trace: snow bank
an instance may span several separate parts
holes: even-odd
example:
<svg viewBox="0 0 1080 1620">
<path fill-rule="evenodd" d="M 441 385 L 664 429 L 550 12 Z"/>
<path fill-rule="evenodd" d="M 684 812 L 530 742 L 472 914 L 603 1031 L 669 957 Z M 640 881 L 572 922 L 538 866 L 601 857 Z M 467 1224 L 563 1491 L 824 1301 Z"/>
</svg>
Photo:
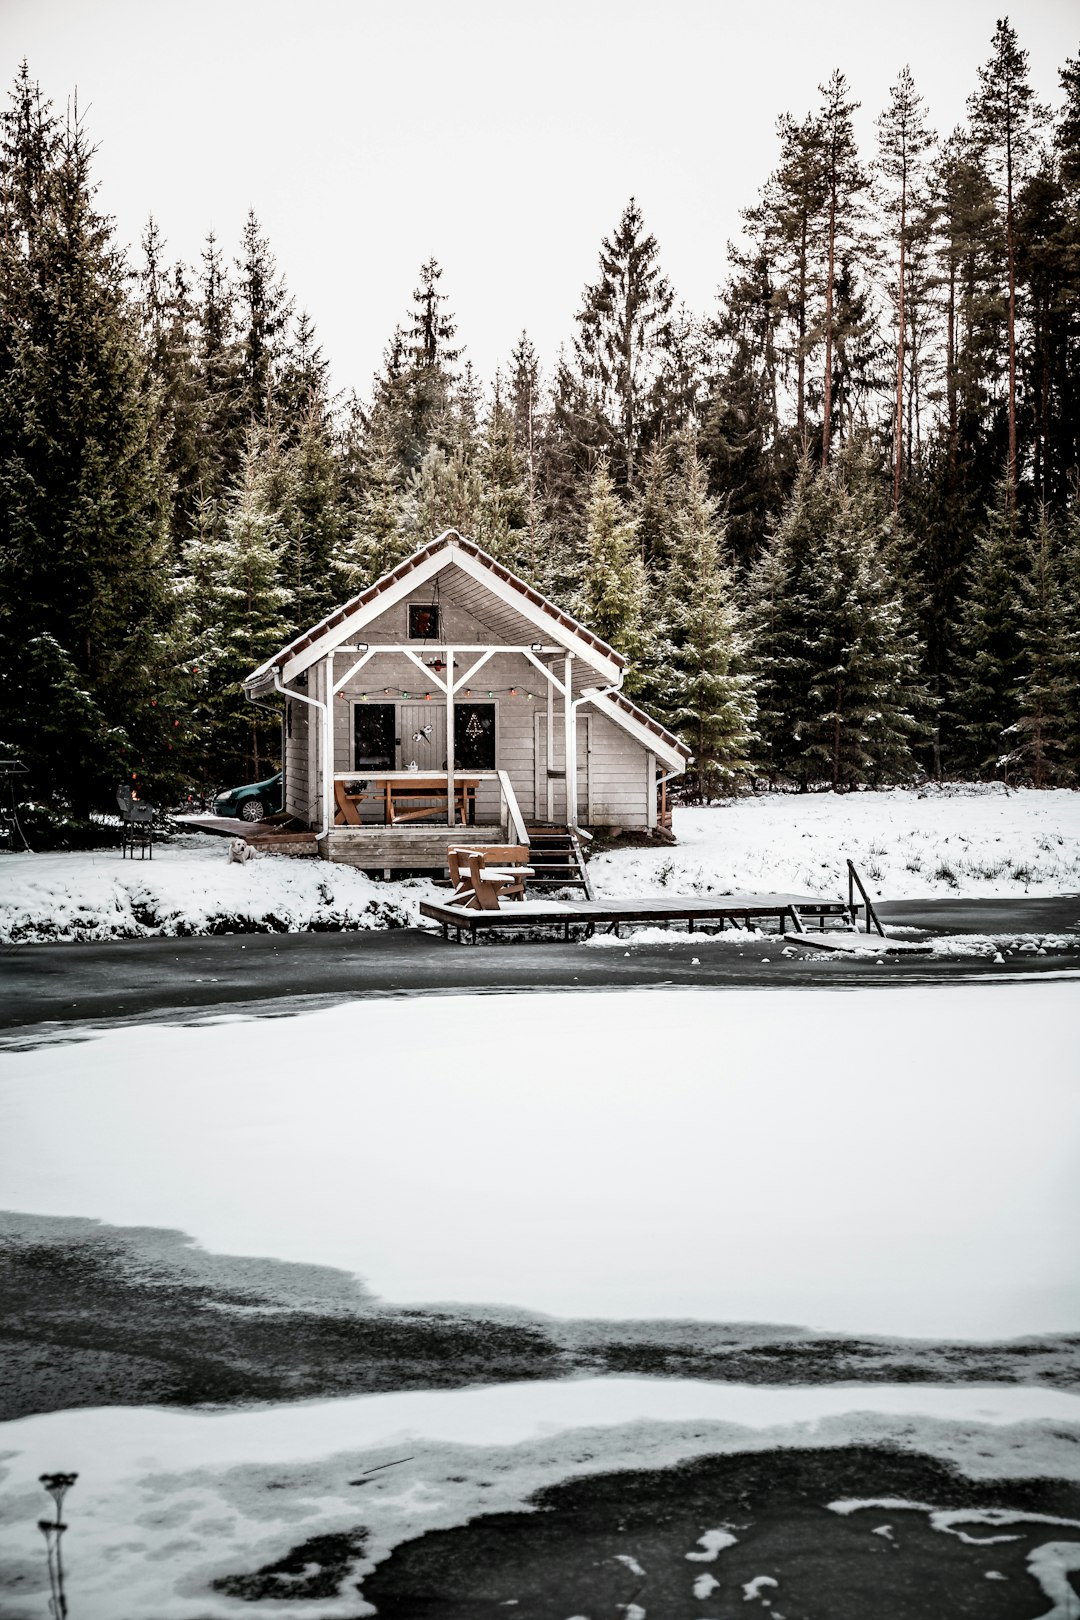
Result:
<svg viewBox="0 0 1080 1620">
<path fill-rule="evenodd" d="M 46 1608 L 44 1559 L 36 1523 L 45 1501 L 37 1475 L 58 1468 L 80 1474 L 65 1506 L 68 1588 L 83 1620 L 224 1620 L 240 1611 L 235 1600 L 211 1590 L 212 1579 L 257 1568 L 316 1536 L 367 1532 L 335 1597 L 289 1599 L 288 1612 L 303 1620 L 371 1614 L 353 1584 L 409 1537 L 466 1523 L 480 1514 L 523 1509 L 534 1491 L 564 1480 L 619 1469 L 664 1468 L 696 1456 L 790 1447 L 888 1444 L 942 1458 L 975 1478 L 1077 1477 L 1080 1396 L 1012 1386 L 872 1386 L 751 1388 L 683 1380 L 605 1378 L 541 1382 L 468 1390 L 381 1395 L 225 1413 L 126 1408 L 72 1410 L 0 1425 L 6 1473 L 0 1498 L 0 1577 L 7 1576 L 10 1620 L 36 1620 Z M 710 1562 L 736 1538 L 713 1529 L 686 1553 L 690 1561 Z M 269 1620 L 285 1611 L 278 1598 L 245 1601 L 250 1620 Z M 1075 1567 L 1076 1544 L 1054 1543 L 1065 1550 L 1046 1570 Z M 1019 1522 L 1050 1526 L 1049 1516 L 1017 1514 Z"/>
<path fill-rule="evenodd" d="M 834 897 L 847 892 L 846 858 L 852 859 L 873 896 L 895 899 L 935 896 L 980 897 L 1080 892 L 1080 791 L 1004 790 L 991 788 L 902 790 L 850 794 L 766 795 L 702 809 L 674 810 L 675 847 L 615 850 L 594 858 L 589 868 L 597 894 L 605 896 L 781 891 Z"/>
<path fill-rule="evenodd" d="M 0 1052 L 0 1175 L 6 1207 L 25 1214 L 84 1215 L 118 1225 L 181 1229 L 215 1252 L 326 1264 L 363 1275 L 376 1293 L 395 1302 L 485 1302 L 580 1318 L 781 1322 L 906 1337 L 975 1338 L 1080 1330 L 1076 1233 L 1080 1232 L 1080 1121 L 1074 1077 L 1080 1068 L 1080 988 L 1063 980 L 842 990 L 657 990 L 363 1000 L 293 1018 L 107 1030 L 78 1044 Z"/>
<path fill-rule="evenodd" d="M 77 941 L 260 931 L 292 932 L 308 929 L 362 929 L 406 926 L 416 921 L 416 901 L 431 891 L 426 883 L 376 883 L 350 867 L 318 860 L 258 854 L 243 863 L 229 860 L 229 840 L 194 834 L 176 842 L 157 846 L 152 861 L 124 860 L 119 850 L 72 853 L 20 854 L 0 853 L 0 943 Z"/>
</svg>

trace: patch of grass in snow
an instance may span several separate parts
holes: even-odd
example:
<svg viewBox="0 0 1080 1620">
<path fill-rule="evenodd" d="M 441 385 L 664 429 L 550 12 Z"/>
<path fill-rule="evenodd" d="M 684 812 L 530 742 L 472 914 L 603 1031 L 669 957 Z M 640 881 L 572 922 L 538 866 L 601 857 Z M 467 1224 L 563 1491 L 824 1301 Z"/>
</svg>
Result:
<svg viewBox="0 0 1080 1620">
<path fill-rule="evenodd" d="M 955 870 L 947 861 L 939 861 L 933 875 L 934 880 L 945 884 L 954 889 L 959 889 L 959 880 Z"/>
</svg>

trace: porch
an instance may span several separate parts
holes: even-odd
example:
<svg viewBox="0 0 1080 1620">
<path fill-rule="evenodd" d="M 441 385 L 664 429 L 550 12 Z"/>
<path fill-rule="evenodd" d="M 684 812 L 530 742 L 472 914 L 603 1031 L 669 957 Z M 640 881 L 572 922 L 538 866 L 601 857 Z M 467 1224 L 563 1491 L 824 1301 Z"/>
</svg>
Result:
<svg viewBox="0 0 1080 1620">
<path fill-rule="evenodd" d="M 506 770 L 475 770 L 463 774 L 447 771 L 336 771 L 333 778 L 335 813 L 333 823 L 319 843 L 320 855 L 367 870 L 448 870 L 447 849 L 463 844 L 530 844 L 530 836 L 510 776 Z"/>
</svg>

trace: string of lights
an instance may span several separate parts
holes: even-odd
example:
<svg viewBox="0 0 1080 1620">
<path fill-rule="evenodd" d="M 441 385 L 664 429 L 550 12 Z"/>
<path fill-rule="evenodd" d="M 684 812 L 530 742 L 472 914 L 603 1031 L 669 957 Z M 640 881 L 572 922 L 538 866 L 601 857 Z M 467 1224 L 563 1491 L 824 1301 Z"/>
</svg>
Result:
<svg viewBox="0 0 1080 1620">
<path fill-rule="evenodd" d="M 380 689 L 357 692 L 342 691 L 338 695 L 338 702 L 357 701 L 376 701 L 399 698 L 411 701 L 428 701 L 445 703 L 446 697 L 443 691 L 425 691 L 388 686 Z M 519 685 L 505 688 L 482 689 L 466 688 L 455 696 L 455 701 L 470 700 L 485 700 L 503 696 L 530 701 L 537 701 L 540 695 Z"/>
</svg>

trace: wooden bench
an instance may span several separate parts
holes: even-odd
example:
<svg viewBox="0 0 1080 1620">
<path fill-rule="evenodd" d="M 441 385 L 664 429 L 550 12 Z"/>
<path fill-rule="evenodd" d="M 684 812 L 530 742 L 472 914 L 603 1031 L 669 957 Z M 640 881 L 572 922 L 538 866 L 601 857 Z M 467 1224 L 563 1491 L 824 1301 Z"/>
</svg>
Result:
<svg viewBox="0 0 1080 1620">
<path fill-rule="evenodd" d="M 478 848 L 448 848 L 447 855 L 454 892 L 448 904 L 462 909 L 498 910 L 502 899 L 524 899 L 525 878 L 534 874 L 527 864 L 529 849 L 524 845 L 506 846 L 486 845 Z"/>
</svg>

